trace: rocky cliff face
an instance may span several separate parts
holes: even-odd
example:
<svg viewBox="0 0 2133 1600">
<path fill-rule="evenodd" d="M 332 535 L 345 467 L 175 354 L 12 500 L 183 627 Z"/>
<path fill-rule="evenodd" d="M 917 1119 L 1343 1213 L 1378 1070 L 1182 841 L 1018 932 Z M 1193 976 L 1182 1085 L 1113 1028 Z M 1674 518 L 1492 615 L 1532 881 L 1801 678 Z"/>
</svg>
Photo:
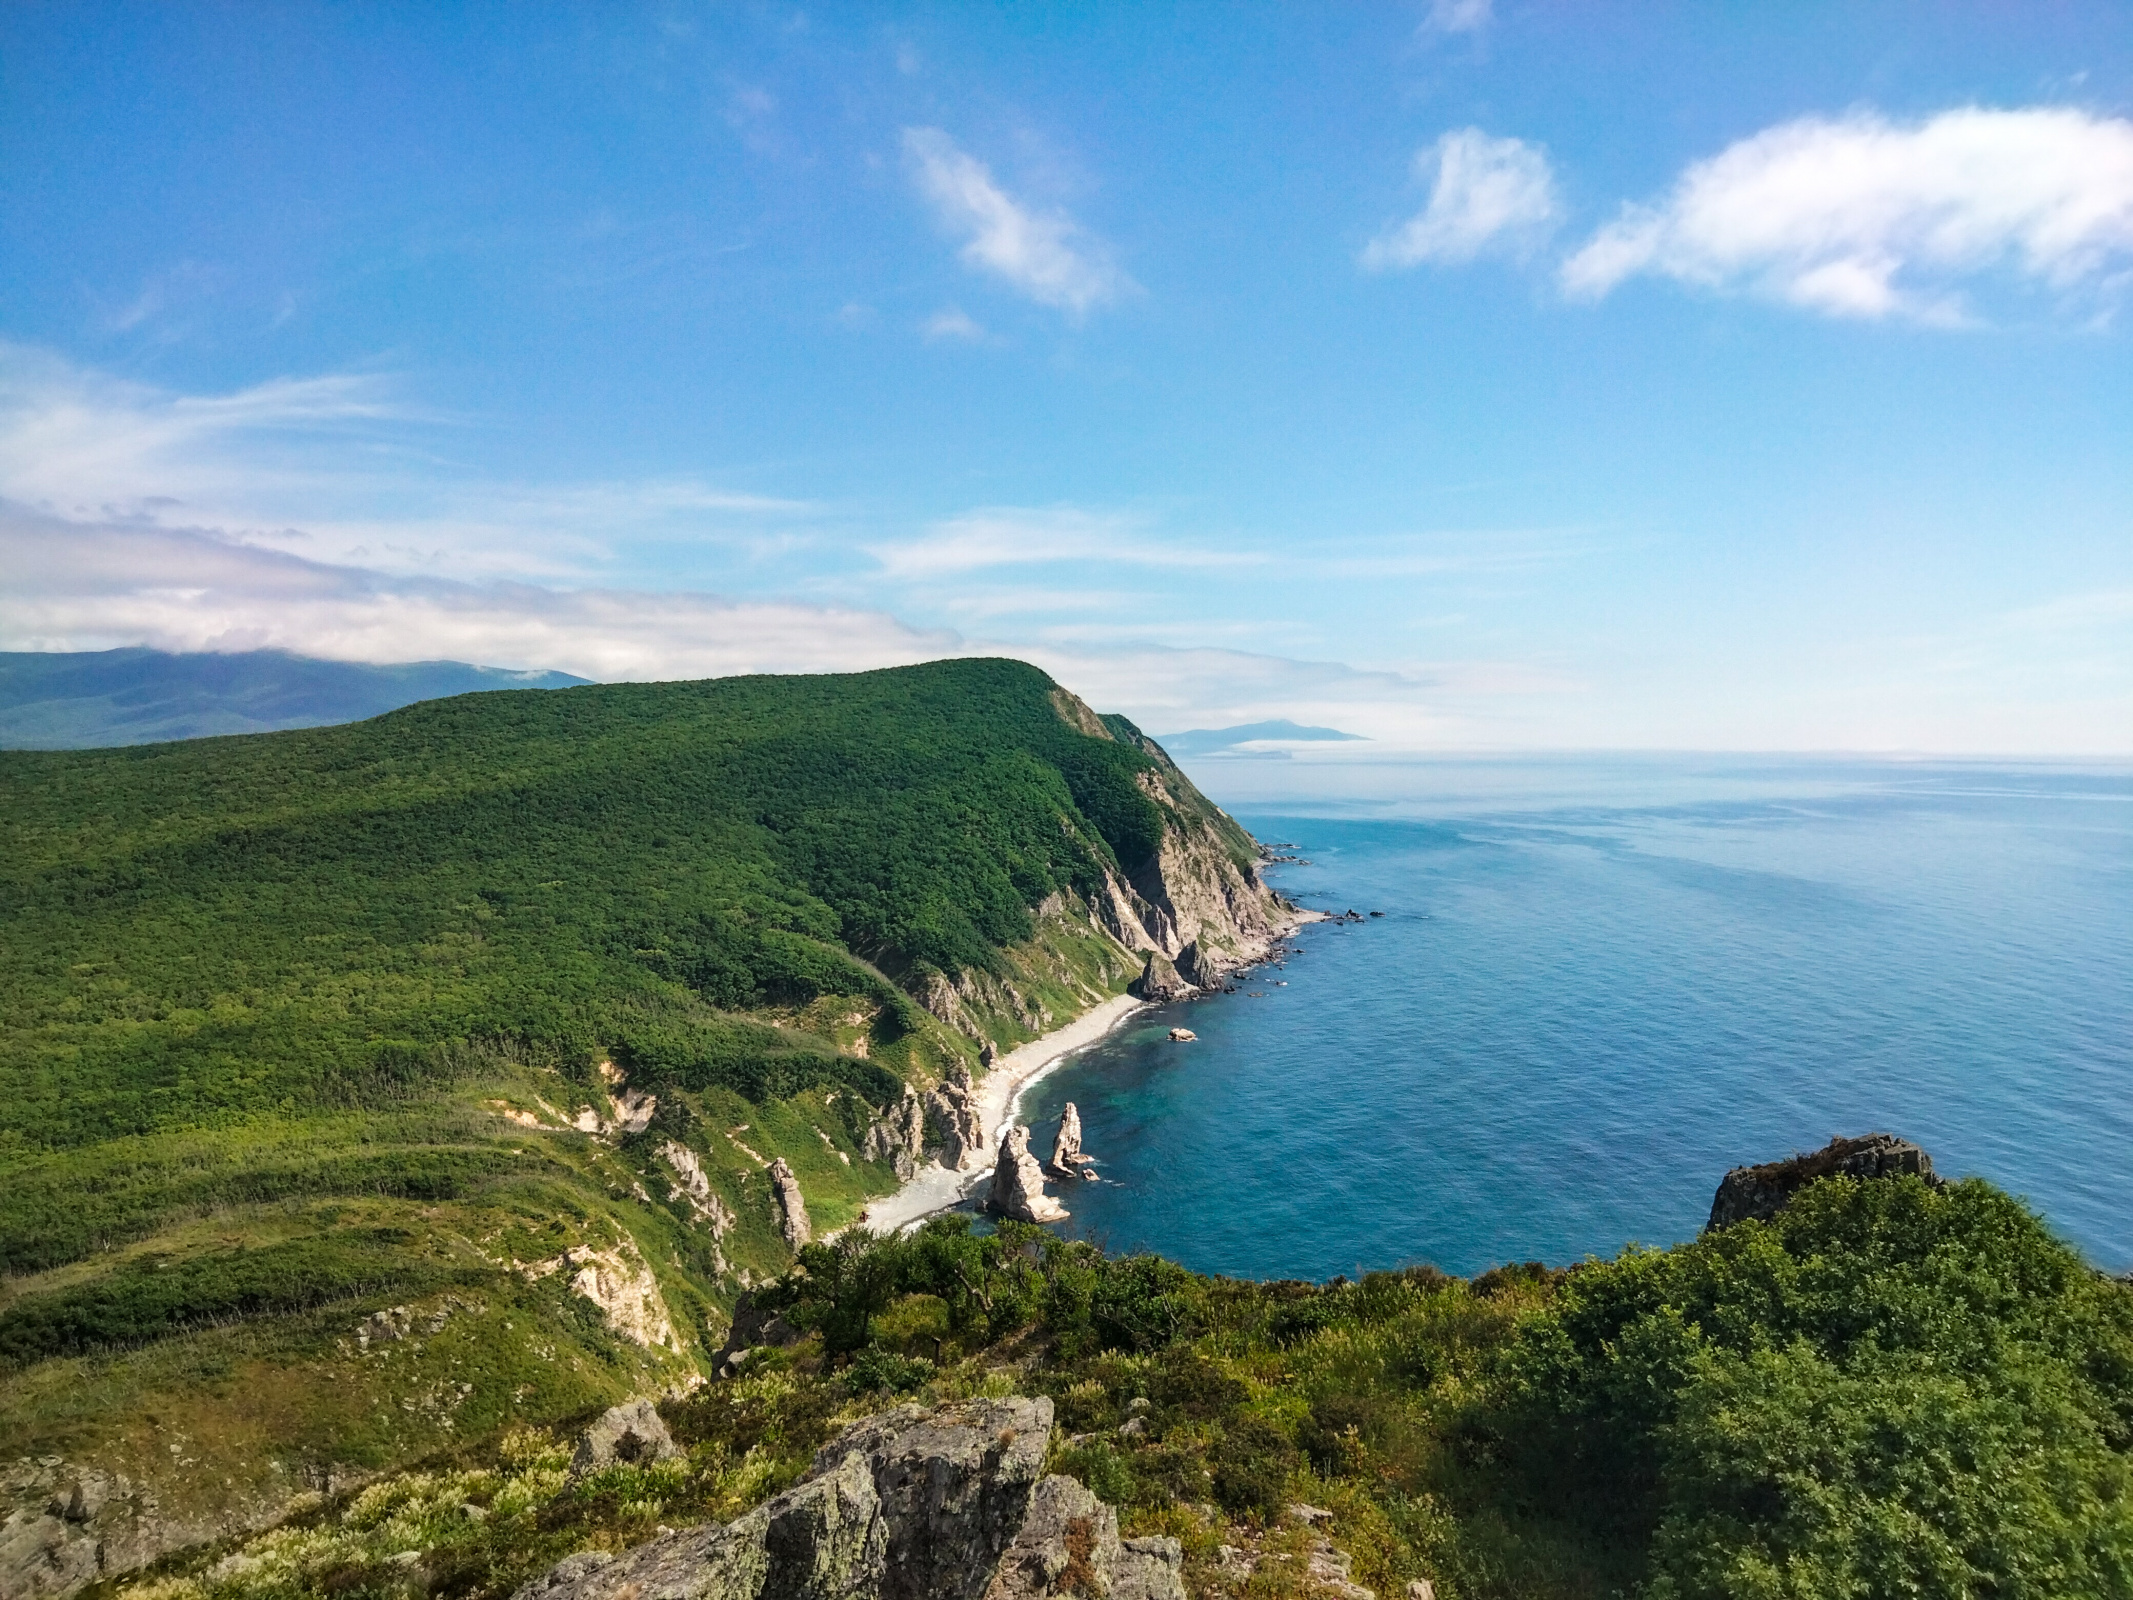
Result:
<svg viewBox="0 0 2133 1600">
<path fill-rule="evenodd" d="M 1041 1474 L 1053 1422 L 1051 1400 L 1010 1397 L 925 1409 L 909 1405 L 856 1424 L 818 1453 L 807 1479 L 731 1524 L 666 1534 L 620 1556 L 593 1551 L 567 1559 L 520 1592 L 516 1600 L 767 1600 L 771 1596 L 829 1600 L 1032 1600 L 1069 1594 L 1095 1600 L 1185 1600 L 1179 1543 L 1167 1538 L 1120 1540 L 1114 1512 L 1074 1479 Z"/>
<path fill-rule="evenodd" d="M 1715 1195 L 1707 1230 L 1746 1220 L 1769 1221 L 1804 1186 L 1823 1177 L 1881 1178 L 1915 1174 L 1936 1187 L 1943 1182 L 1934 1172 L 1930 1156 L 1921 1147 L 1883 1132 L 1854 1138 L 1834 1138 L 1824 1149 L 1783 1161 L 1731 1169 L 1722 1180 Z"/>
</svg>

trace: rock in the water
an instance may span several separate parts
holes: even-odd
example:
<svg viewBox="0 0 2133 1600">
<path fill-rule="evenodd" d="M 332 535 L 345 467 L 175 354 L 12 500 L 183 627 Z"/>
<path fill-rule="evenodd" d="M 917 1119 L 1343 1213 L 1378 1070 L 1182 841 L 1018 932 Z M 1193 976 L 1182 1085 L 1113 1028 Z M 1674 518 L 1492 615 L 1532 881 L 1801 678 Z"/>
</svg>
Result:
<svg viewBox="0 0 2133 1600">
<path fill-rule="evenodd" d="M 1094 1175 L 1084 1170 L 1093 1164 L 1093 1158 L 1082 1152 L 1082 1129 L 1077 1106 L 1072 1102 L 1067 1102 L 1063 1109 L 1050 1163 L 1054 1173 L 1061 1178 L 1079 1178 Z"/>
<path fill-rule="evenodd" d="M 1749 1219 L 1769 1221 L 1799 1190 L 1819 1178 L 1845 1176 L 1864 1179 L 1917 1175 L 1936 1188 L 1945 1182 L 1934 1173 L 1930 1156 L 1918 1146 L 1883 1132 L 1856 1138 L 1834 1138 L 1822 1150 L 1783 1161 L 1731 1169 L 1722 1180 L 1715 1195 L 1706 1231 Z"/>
<path fill-rule="evenodd" d="M 638 1464 L 677 1458 L 685 1454 L 675 1443 L 650 1399 L 640 1399 L 610 1408 L 589 1427 L 578 1443 L 572 1462 L 572 1476 L 580 1477 L 618 1463 Z"/>
<path fill-rule="evenodd" d="M 772 1162 L 768 1172 L 779 1203 L 781 1232 L 789 1248 L 796 1251 L 811 1240 L 812 1231 L 801 1190 L 787 1161 L 781 1156 Z"/>
<path fill-rule="evenodd" d="M 1048 1399 L 1009 1398 L 966 1402 L 929 1411 L 910 1405 L 860 1422 L 818 1452 L 808 1479 L 731 1524 L 667 1534 L 617 1557 L 592 1553 L 569 1558 L 520 1591 L 518 1600 L 754 1600 L 803 1596 L 810 1600 L 982 1600 L 1028 1524 L 1050 1435 L 1053 1407 Z M 1094 1572 L 1107 1557 L 1119 1579 L 1163 1561 L 1161 1552 L 1140 1552 L 1138 1565 L 1123 1561 L 1114 1521 L 1110 1552 L 1094 1526 L 1087 1559 Z M 1182 1587 L 1163 1587 L 1112 1587 L 1111 1600 L 1183 1600 Z M 1020 1589 L 1017 1594 L 1050 1595 L 1064 1590 Z M 1062 1499 L 1054 1488 L 1045 1504 Z"/>
<path fill-rule="evenodd" d="M 1150 951 L 1142 973 L 1129 987 L 1129 993 L 1145 1001 L 1158 1004 L 1185 999 L 1199 992 L 1195 986 L 1182 977 L 1174 963 L 1160 951 Z"/>
<path fill-rule="evenodd" d="M 1175 1027 L 1169 1030 L 1169 1038 L 1171 1042 L 1196 1042 L 1196 1032 L 1187 1028 Z"/>
<path fill-rule="evenodd" d="M 926 1129 L 939 1146 L 941 1165 L 956 1171 L 973 1171 L 981 1167 L 985 1143 L 974 1083 L 967 1068 L 959 1064 L 952 1068 L 941 1084 L 925 1096 Z"/>
<path fill-rule="evenodd" d="M 987 1203 L 988 1209 L 1000 1215 L 1036 1223 L 1063 1220 L 1068 1214 L 1064 1207 L 1044 1193 L 1042 1168 L 1028 1150 L 1029 1130 L 1019 1125 L 1010 1125 L 1002 1134 L 999 1154 Z"/>
</svg>

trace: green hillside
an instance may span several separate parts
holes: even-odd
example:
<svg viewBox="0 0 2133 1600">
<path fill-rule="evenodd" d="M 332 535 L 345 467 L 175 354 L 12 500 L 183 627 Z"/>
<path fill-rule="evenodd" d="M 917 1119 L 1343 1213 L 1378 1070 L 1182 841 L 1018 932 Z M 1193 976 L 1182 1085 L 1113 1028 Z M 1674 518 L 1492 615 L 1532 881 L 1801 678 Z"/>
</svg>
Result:
<svg viewBox="0 0 2133 1600">
<path fill-rule="evenodd" d="M 317 1484 L 503 1427 L 690 1380 L 718 1340 L 734 1292 L 790 1264 L 765 1163 L 789 1161 L 818 1230 L 840 1226 L 896 1176 L 866 1149 L 875 1113 L 992 1041 L 1005 1047 L 1123 988 L 1141 964 L 1088 914 L 1089 902 L 1148 866 L 1166 837 L 1190 837 L 1245 867 L 1254 846 L 1126 722 L 1098 719 L 1033 668 L 987 659 L 864 674 L 465 695 L 337 728 L 86 752 L 0 753 L 0 1437 L 163 1484 L 161 1516 L 217 1525 Z M 917 1002 L 959 991 L 958 1033 Z"/>
</svg>

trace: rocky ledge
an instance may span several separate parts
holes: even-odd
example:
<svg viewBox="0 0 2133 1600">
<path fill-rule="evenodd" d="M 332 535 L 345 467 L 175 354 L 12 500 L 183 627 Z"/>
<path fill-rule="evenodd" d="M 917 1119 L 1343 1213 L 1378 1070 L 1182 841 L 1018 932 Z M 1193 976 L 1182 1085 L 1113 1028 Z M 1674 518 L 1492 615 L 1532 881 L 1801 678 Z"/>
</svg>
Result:
<svg viewBox="0 0 2133 1600">
<path fill-rule="evenodd" d="M 799 1484 L 730 1524 L 669 1533 L 618 1556 L 595 1551 L 568 1558 L 520 1591 L 517 1600 L 767 1600 L 771 1596 L 827 1600 L 1031 1600 L 1068 1594 L 1112 1600 L 1186 1600 L 1176 1539 L 1120 1539 L 1115 1511 L 1073 1478 L 1041 1473 L 1053 1423 L 1050 1399 L 1012 1397 L 956 1403 L 930 1410 L 908 1405 L 858 1423 L 818 1452 L 809 1475 Z"/>
<path fill-rule="evenodd" d="M 1822 1177 L 1845 1176 L 1864 1179 L 1917 1175 L 1936 1188 L 1944 1182 L 1935 1174 L 1930 1156 L 1919 1146 L 1884 1132 L 1851 1138 L 1835 1137 L 1821 1150 L 1782 1161 L 1732 1169 L 1722 1179 L 1715 1196 L 1706 1231 L 1746 1220 L 1770 1221 L 1799 1190 Z"/>
</svg>

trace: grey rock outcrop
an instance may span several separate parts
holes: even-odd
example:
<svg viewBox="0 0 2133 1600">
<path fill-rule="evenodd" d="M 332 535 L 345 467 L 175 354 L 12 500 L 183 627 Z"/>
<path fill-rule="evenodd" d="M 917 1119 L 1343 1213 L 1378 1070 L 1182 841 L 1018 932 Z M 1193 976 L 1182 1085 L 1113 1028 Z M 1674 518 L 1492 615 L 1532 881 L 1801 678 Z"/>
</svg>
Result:
<svg viewBox="0 0 2133 1600">
<path fill-rule="evenodd" d="M 928 1133 L 939 1148 L 941 1165 L 955 1171 L 975 1171 L 982 1165 L 985 1143 L 974 1083 L 967 1068 L 958 1063 L 925 1099 L 925 1119 Z"/>
<path fill-rule="evenodd" d="M 1028 1149 L 1029 1129 L 1012 1124 L 1002 1132 L 998 1159 L 987 1200 L 987 1208 L 996 1214 L 1025 1221 L 1040 1223 L 1063 1220 L 1068 1214 L 1065 1208 L 1044 1192 L 1042 1168 Z"/>
<path fill-rule="evenodd" d="M 758 1305 L 752 1292 L 743 1291 L 736 1304 L 726 1339 L 713 1359 L 713 1369 L 721 1376 L 728 1376 L 739 1357 L 751 1350 L 765 1346 L 784 1347 L 797 1342 L 802 1335 L 783 1315 L 781 1310 Z"/>
<path fill-rule="evenodd" d="M 1834 1137 L 1823 1149 L 1783 1161 L 1731 1169 L 1718 1185 L 1706 1231 L 1748 1219 L 1770 1221 L 1801 1188 L 1823 1177 L 1844 1176 L 1865 1179 L 1915 1175 L 1937 1188 L 1945 1182 L 1934 1173 L 1930 1156 L 1921 1147 L 1884 1132 L 1853 1138 Z"/>
<path fill-rule="evenodd" d="M 781 1156 L 773 1161 L 768 1170 L 780 1210 L 780 1229 L 788 1247 L 796 1251 L 812 1239 L 812 1229 L 799 1184 L 787 1161 Z"/>
<path fill-rule="evenodd" d="M 1159 949 L 1148 953 L 1142 973 L 1129 987 L 1130 994 L 1149 1003 L 1160 1004 L 1189 998 L 1200 991 L 1182 977 L 1173 961 Z"/>
<path fill-rule="evenodd" d="M 905 1600 L 1033 1600 L 1070 1593 L 1116 1600 L 1184 1600 L 1177 1544 L 1168 1539 L 1119 1540 L 1115 1514 L 1072 1478 L 1040 1476 L 1053 1418 L 1050 1400 L 1009 1397 L 925 1409 L 909 1405 L 856 1424 L 820 1452 L 804 1481 L 731 1524 L 667 1534 L 618 1557 L 595 1551 L 567 1559 L 519 1592 L 518 1600 Z"/>
<path fill-rule="evenodd" d="M 909 1181 L 923 1161 L 926 1143 L 926 1113 L 924 1101 L 907 1085 L 902 1100 L 886 1108 L 870 1122 L 862 1147 L 864 1159 L 890 1162 L 900 1181 Z"/>
<path fill-rule="evenodd" d="M 576 1478 L 619 1463 L 639 1464 L 678 1458 L 685 1454 L 675 1443 L 651 1400 L 640 1399 L 609 1408 L 580 1437 L 570 1469 Z"/>
<path fill-rule="evenodd" d="M 1098 1595 L 1107 1600 L 1184 1600 L 1179 1541 L 1166 1537 L 1120 1540 L 1116 1512 L 1075 1479 L 1055 1474 L 1040 1480 L 1021 1528 L 998 1569 L 985 1600 L 1033 1600 L 1063 1594 Z"/>
</svg>

